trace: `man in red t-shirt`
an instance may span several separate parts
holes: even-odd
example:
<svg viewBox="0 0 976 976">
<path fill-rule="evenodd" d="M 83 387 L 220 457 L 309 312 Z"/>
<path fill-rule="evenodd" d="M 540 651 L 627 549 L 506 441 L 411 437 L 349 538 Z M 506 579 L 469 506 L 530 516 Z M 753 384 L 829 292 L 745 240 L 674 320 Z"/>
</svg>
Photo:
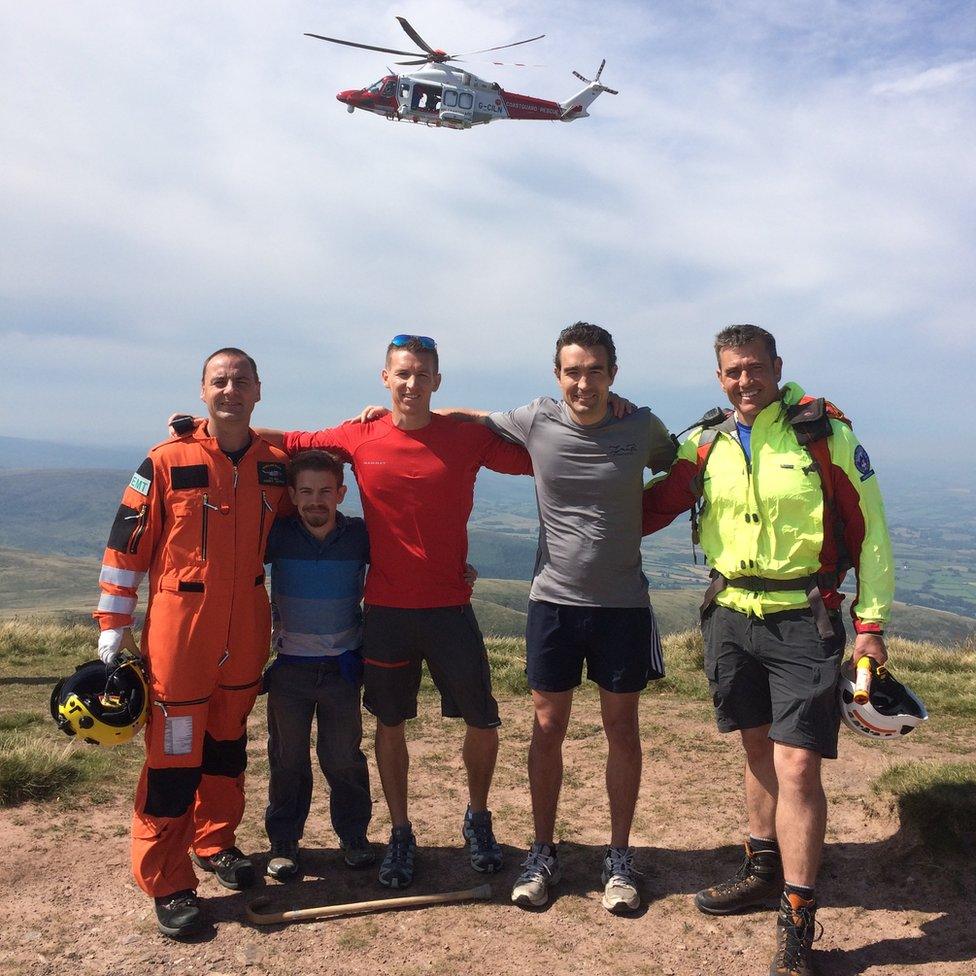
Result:
<svg viewBox="0 0 976 976">
<path fill-rule="evenodd" d="M 376 717 L 376 759 L 392 822 L 391 840 L 379 872 L 380 883 L 398 889 L 411 884 L 416 845 L 408 814 L 408 757 L 404 721 L 416 716 L 422 659 L 441 694 L 443 715 L 464 718 L 467 728 L 463 751 L 470 797 L 463 827 L 474 869 L 491 874 L 501 867 L 501 850 L 494 837 L 487 802 L 498 749 L 498 706 L 492 694 L 486 648 L 470 604 L 471 586 L 464 578 L 467 549 L 467 528 L 477 471 L 482 467 L 509 474 L 532 474 L 531 462 L 524 449 L 503 440 L 484 427 L 432 414 L 429 401 L 441 382 L 436 344 L 430 337 L 400 335 L 391 340 L 381 376 L 392 397 L 391 413 L 375 421 L 349 423 L 316 432 L 260 432 L 292 454 L 312 448 L 330 450 L 351 462 L 359 487 L 370 540 L 371 560 L 365 587 L 364 704 Z"/>
</svg>

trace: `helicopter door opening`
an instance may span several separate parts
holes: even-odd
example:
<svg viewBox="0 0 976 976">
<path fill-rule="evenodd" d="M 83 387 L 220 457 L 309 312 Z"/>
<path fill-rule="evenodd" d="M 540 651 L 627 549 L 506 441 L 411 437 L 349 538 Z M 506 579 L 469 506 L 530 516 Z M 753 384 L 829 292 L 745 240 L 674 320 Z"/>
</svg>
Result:
<svg viewBox="0 0 976 976">
<path fill-rule="evenodd" d="M 440 85 L 415 82 L 413 86 L 413 91 L 410 104 L 412 111 L 428 112 L 435 113 L 439 111 L 442 95 L 442 89 Z"/>
</svg>

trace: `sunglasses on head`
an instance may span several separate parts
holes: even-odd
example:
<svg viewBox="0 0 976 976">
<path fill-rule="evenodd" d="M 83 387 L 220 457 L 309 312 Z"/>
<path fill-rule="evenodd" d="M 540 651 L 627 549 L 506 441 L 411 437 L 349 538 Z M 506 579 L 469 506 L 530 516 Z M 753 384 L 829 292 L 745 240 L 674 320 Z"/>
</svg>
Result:
<svg viewBox="0 0 976 976">
<path fill-rule="evenodd" d="M 422 348 L 430 350 L 436 350 L 437 346 L 436 342 L 433 338 L 426 336 L 403 334 L 399 334 L 390 341 L 390 345 L 396 347 L 402 347 L 407 345 L 412 342 L 418 342 Z"/>
</svg>

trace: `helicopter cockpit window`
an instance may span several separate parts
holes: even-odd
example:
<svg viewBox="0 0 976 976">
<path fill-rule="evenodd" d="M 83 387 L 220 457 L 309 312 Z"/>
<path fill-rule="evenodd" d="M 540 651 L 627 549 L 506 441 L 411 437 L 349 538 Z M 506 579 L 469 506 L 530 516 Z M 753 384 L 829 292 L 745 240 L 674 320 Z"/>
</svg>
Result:
<svg viewBox="0 0 976 976">
<path fill-rule="evenodd" d="M 410 81 L 402 81 L 400 87 L 400 99 L 405 98 L 409 95 L 410 89 Z"/>
<path fill-rule="evenodd" d="M 373 84 L 368 87 L 366 91 L 371 94 L 378 94 L 381 90 L 384 83 L 384 79 L 380 79 L 380 80 Z"/>
</svg>

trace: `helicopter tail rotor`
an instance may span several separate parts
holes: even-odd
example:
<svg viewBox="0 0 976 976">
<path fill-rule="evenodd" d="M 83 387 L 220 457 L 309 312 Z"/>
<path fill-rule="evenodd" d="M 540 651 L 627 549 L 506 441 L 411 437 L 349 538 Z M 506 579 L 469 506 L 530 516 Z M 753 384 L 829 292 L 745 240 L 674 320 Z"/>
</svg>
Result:
<svg viewBox="0 0 976 976">
<path fill-rule="evenodd" d="M 562 111 L 560 121 L 571 121 L 578 118 L 588 117 L 587 107 L 602 93 L 619 94 L 619 92 L 604 85 L 600 79 L 606 63 L 605 58 L 601 63 L 593 80 L 589 79 L 574 70 L 572 74 L 586 84 L 585 88 L 572 98 L 565 102 L 561 103 Z"/>
<path fill-rule="evenodd" d="M 588 79 L 578 72 L 574 70 L 572 73 L 574 76 L 588 85 L 597 85 L 601 91 L 611 94 L 619 94 L 618 90 L 611 89 L 600 82 L 600 78 L 606 64 L 606 59 L 603 59 L 597 71 L 593 80 Z"/>
</svg>

